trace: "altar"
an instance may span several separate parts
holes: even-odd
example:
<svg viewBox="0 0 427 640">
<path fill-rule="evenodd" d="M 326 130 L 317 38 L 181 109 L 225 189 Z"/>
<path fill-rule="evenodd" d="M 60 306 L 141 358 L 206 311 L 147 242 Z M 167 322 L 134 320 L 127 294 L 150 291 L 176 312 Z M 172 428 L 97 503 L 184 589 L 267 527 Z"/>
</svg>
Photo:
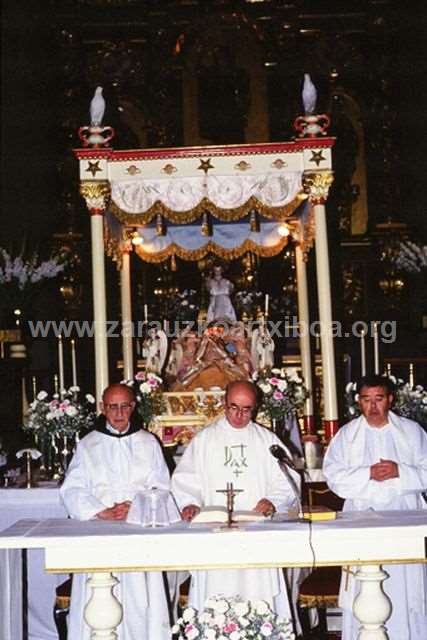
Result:
<svg viewBox="0 0 427 640">
<path fill-rule="evenodd" d="M 157 571 L 162 570 L 282 567 L 309 567 L 333 565 L 359 565 L 357 576 L 361 583 L 361 593 L 358 598 L 358 614 L 363 621 L 381 624 L 389 601 L 380 588 L 386 575 L 379 566 L 384 563 L 426 563 L 427 515 L 425 511 L 385 512 L 369 512 L 340 513 L 336 521 L 322 522 L 293 521 L 279 518 L 229 531 L 208 525 L 193 526 L 183 522 L 169 527 L 155 529 L 143 528 L 118 521 L 112 522 L 95 520 L 84 522 L 66 519 L 22 520 L 0 533 L 0 549 L 44 549 L 46 571 L 54 573 L 91 573 L 92 596 L 86 609 L 86 619 L 93 630 L 106 628 L 102 613 L 109 610 L 111 635 L 120 620 L 123 610 L 111 591 L 118 580 L 110 574 L 126 571 Z M 381 631 L 370 631 L 370 638 L 385 638 Z"/>
</svg>

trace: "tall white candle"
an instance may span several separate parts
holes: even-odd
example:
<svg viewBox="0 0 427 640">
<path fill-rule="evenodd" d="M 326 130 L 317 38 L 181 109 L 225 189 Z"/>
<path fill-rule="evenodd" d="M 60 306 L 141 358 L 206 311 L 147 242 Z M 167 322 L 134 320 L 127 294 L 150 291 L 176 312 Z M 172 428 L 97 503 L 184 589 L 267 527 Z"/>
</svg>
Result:
<svg viewBox="0 0 427 640">
<path fill-rule="evenodd" d="M 61 396 L 65 388 L 64 383 L 64 363 L 63 346 L 62 335 L 58 335 L 58 356 L 59 378 L 59 392 Z"/>
<path fill-rule="evenodd" d="M 265 316 L 268 316 L 269 310 L 269 294 L 266 294 L 265 297 Z"/>
<path fill-rule="evenodd" d="M 147 322 L 148 320 L 148 305 L 146 304 L 144 304 L 144 321 Z"/>
<path fill-rule="evenodd" d="M 32 376 L 32 390 L 33 400 L 35 400 L 36 399 L 37 391 L 36 377 L 34 376 Z"/>
<path fill-rule="evenodd" d="M 378 327 L 378 323 L 375 321 L 373 325 L 373 329 L 374 351 L 374 372 L 375 374 L 379 374 L 379 344 Z"/>
<path fill-rule="evenodd" d="M 76 348 L 75 341 L 73 338 L 71 341 L 71 351 L 72 373 L 72 384 L 73 386 L 77 386 L 77 375 L 76 354 Z"/>
<path fill-rule="evenodd" d="M 361 330 L 360 338 L 361 342 L 360 341 L 361 357 L 361 375 L 362 377 L 366 375 L 366 350 L 365 337 L 366 333 L 364 329 Z"/>
</svg>

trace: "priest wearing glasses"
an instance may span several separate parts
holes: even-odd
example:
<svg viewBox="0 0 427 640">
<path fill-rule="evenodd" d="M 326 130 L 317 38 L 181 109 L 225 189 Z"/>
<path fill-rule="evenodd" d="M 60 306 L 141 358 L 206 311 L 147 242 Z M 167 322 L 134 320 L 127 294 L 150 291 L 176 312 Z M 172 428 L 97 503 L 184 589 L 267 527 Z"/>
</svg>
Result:
<svg viewBox="0 0 427 640">
<path fill-rule="evenodd" d="M 169 489 L 169 474 L 160 445 L 153 435 L 141 429 L 141 425 L 133 413 L 136 405 L 133 389 L 122 384 L 113 384 L 105 389 L 100 407 L 101 411 L 95 429 L 79 441 L 60 492 L 67 510 L 71 517 L 81 520 L 99 519 L 104 520 L 126 520 L 131 503 L 136 493 L 154 487 Z M 116 594 L 123 607 L 123 619 L 118 628 L 118 640 L 139 640 L 143 638 L 170 639 L 170 630 L 167 600 L 161 573 L 151 572 L 120 573 Z M 87 574 L 74 574 L 73 581 L 68 636 L 69 640 L 89 640 L 90 630 L 83 618 L 83 612 L 90 594 L 86 586 Z"/>
<path fill-rule="evenodd" d="M 172 477 L 172 490 L 184 519 L 190 522 L 202 507 L 224 505 L 224 493 L 218 492 L 231 483 L 236 491 L 234 506 L 235 510 L 252 510 L 268 516 L 277 511 L 285 511 L 295 503 L 295 495 L 285 476 L 268 450 L 273 443 L 282 446 L 281 442 L 270 430 L 255 423 L 253 419 L 256 413 L 257 389 L 253 383 L 246 381 L 233 381 L 227 386 L 225 398 L 225 414 L 195 436 L 186 449 Z M 206 599 L 214 595 L 221 594 L 227 597 L 238 595 L 247 600 L 265 600 L 280 617 L 293 618 L 283 571 L 272 569 L 217 570 L 192 572 L 189 600 L 189 604 L 199 610 L 203 610 Z M 298 484 L 299 475 L 290 470 Z"/>
</svg>

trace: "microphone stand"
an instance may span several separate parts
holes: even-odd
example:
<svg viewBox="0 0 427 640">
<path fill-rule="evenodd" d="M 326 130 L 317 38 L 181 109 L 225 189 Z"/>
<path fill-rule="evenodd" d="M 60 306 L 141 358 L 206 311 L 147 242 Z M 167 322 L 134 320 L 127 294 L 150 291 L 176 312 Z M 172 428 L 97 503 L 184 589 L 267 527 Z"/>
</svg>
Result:
<svg viewBox="0 0 427 640">
<path fill-rule="evenodd" d="M 278 464 L 280 468 L 286 477 L 292 489 L 296 499 L 297 503 L 298 511 L 297 515 L 298 519 L 303 520 L 303 513 L 301 497 L 300 493 L 299 488 L 293 477 L 290 473 L 287 464 L 283 461 L 277 459 Z"/>
</svg>

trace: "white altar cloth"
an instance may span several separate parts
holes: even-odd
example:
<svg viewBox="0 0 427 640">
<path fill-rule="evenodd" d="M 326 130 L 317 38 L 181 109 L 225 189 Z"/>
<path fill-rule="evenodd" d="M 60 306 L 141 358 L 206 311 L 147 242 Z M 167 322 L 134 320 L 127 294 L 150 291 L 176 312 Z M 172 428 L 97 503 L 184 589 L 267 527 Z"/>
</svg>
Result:
<svg viewBox="0 0 427 640">
<path fill-rule="evenodd" d="M 44 569 L 44 550 L 34 549 L 28 552 L 27 561 L 28 591 L 28 640 L 57 640 L 57 634 L 53 616 L 56 586 L 65 580 L 67 576 L 47 574 Z M 0 489 L 0 530 L 8 527 L 21 518 L 57 517 L 66 518 L 66 512 L 61 503 L 57 486 L 47 484 L 42 487 L 31 489 Z M 17 550 L 1 550 L 0 555 L 0 640 L 22 640 L 22 590 L 16 586 L 22 584 L 22 567 L 21 552 Z"/>
<path fill-rule="evenodd" d="M 153 530 L 121 522 L 93 521 L 82 522 L 64 519 L 22 520 L 0 534 L 0 548 L 12 549 L 25 548 L 45 548 L 46 570 L 53 572 L 95 572 L 94 577 L 104 572 L 231 568 L 315 566 L 326 565 L 370 565 L 397 563 L 426 562 L 427 515 L 426 511 L 384 512 L 360 512 L 340 513 L 335 521 L 324 522 L 288 521 L 281 522 L 276 520 L 247 524 L 234 530 L 219 529 L 209 525 L 189 526 L 187 522 Z"/>
</svg>

